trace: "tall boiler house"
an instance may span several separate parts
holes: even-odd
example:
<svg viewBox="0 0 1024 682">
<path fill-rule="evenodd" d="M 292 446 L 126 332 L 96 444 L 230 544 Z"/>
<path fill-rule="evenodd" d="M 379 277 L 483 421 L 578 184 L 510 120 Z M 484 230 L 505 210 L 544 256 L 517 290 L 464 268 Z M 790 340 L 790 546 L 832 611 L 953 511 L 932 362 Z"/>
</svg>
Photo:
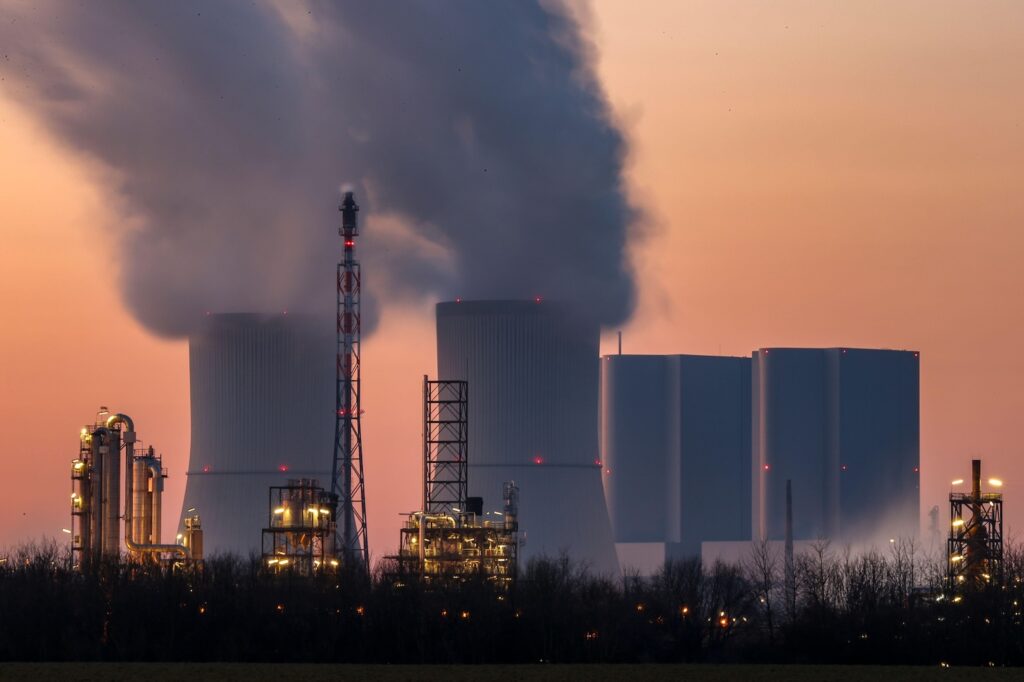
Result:
<svg viewBox="0 0 1024 682">
<path fill-rule="evenodd" d="M 197 511 L 203 518 L 205 553 L 233 552 L 245 555 L 261 552 L 267 490 L 296 478 L 329 480 L 334 436 L 335 327 L 329 319 L 291 314 L 232 313 L 207 315 L 201 328 L 190 337 L 191 450 L 182 519 Z"/>
<path fill-rule="evenodd" d="M 920 422 L 920 358 L 915 351 L 843 348 L 762 348 L 752 353 L 752 526 L 755 538 L 783 539 L 787 479 L 792 482 L 793 533 L 796 540 L 827 538 L 850 544 L 885 544 L 889 538 L 916 538 L 919 533 Z"/>
<path fill-rule="evenodd" d="M 595 571 L 612 574 L 619 570 L 601 482 L 602 471 L 598 443 L 599 327 L 564 304 L 539 300 L 524 300 L 442 302 L 436 306 L 438 379 L 468 381 L 473 393 L 469 427 L 469 449 L 473 454 L 468 473 L 469 494 L 489 500 L 502 499 L 504 481 L 514 481 L 520 490 L 519 527 L 526 541 L 519 555 L 525 559 L 542 554 L 555 557 L 563 550 Z"/>
</svg>

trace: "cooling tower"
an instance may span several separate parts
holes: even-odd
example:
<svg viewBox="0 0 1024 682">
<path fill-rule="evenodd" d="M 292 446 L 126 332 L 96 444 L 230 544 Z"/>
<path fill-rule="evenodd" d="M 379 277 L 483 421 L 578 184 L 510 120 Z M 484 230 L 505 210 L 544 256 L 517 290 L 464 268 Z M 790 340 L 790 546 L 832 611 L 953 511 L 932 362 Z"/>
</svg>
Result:
<svg viewBox="0 0 1024 682">
<path fill-rule="evenodd" d="M 462 301 L 437 304 L 438 378 L 467 380 L 469 393 L 469 493 L 483 498 L 486 510 L 500 509 L 503 481 L 514 480 L 520 487 L 520 529 L 527 534 L 521 557 L 526 558 L 543 554 L 553 556 L 563 551 L 598 572 L 615 573 L 618 568 L 601 482 L 602 471 L 598 451 L 599 328 L 596 323 L 584 321 L 563 304 L 536 301 Z"/>
<path fill-rule="evenodd" d="M 182 517 L 193 507 L 202 518 L 207 554 L 230 551 L 246 555 L 261 550 L 261 529 L 268 524 L 268 488 L 294 478 L 313 478 L 329 489 L 334 433 L 334 330 L 331 320 L 295 315 L 221 314 L 207 316 L 201 329 L 190 338 L 191 449 Z"/>
</svg>

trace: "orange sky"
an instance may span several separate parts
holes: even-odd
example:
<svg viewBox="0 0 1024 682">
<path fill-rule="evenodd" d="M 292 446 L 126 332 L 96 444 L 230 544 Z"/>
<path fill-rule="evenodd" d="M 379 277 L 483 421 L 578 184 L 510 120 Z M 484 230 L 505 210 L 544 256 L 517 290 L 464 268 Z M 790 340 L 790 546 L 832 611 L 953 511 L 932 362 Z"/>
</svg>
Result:
<svg viewBox="0 0 1024 682">
<path fill-rule="evenodd" d="M 653 222 L 647 240 L 637 240 L 633 259 L 640 270 L 640 309 L 625 331 L 625 351 L 747 354 L 754 347 L 780 345 L 845 345 L 919 349 L 922 362 L 922 508 L 942 503 L 949 479 L 966 476 L 969 456 L 982 455 L 988 472 L 1006 479 L 1008 529 L 1024 526 L 1024 463 L 1017 453 L 1024 343 L 1024 275 L 1017 263 L 1024 248 L 1024 5 L 1016 2 L 680 2 L 599 0 L 594 9 L 602 79 L 633 144 L 629 183 Z M 68 526 L 69 460 L 75 455 L 78 429 L 101 403 L 134 416 L 142 438 L 157 445 L 170 472 L 168 510 L 178 508 L 188 454 L 187 349 L 183 343 L 153 339 L 124 312 L 116 290 L 118 246 L 108 227 L 116 222 L 100 172 L 58 145 L 4 96 L 0 87 L 0 237 L 3 245 L 0 290 L 4 332 L 0 337 L 0 409 L 13 427 L 0 444 L 0 547 L 58 532 Z M 372 551 L 377 555 L 395 549 L 399 516 L 417 505 L 421 376 L 433 370 L 433 332 L 429 310 L 391 310 L 364 350 L 367 478 Z M 164 534 L 172 532 L 176 514 L 169 514 Z"/>
</svg>

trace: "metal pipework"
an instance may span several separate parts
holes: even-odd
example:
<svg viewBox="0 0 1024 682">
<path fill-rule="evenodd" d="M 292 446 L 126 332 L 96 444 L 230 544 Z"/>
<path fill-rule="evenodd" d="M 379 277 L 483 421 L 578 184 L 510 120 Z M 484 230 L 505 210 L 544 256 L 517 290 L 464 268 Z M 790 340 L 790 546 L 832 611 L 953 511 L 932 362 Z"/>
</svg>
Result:
<svg viewBox="0 0 1024 682">
<path fill-rule="evenodd" d="M 125 483 L 126 487 L 125 540 L 126 547 L 130 553 L 147 554 L 172 553 L 183 559 L 188 559 L 188 551 L 182 545 L 137 542 L 136 529 L 133 513 L 136 507 L 135 492 L 135 471 L 134 444 L 136 440 L 133 420 L 125 414 L 117 414 L 110 417 L 107 422 L 109 428 L 121 423 L 127 427 L 124 433 L 126 470 Z M 158 495 L 159 465 L 157 465 L 156 481 L 154 481 L 154 496 L 153 519 L 150 525 L 151 533 L 153 526 L 157 528 L 154 539 L 159 540 L 159 502 L 156 502 Z M 146 532 L 139 524 L 139 532 Z M 143 476 L 148 469 L 143 469 Z"/>
</svg>

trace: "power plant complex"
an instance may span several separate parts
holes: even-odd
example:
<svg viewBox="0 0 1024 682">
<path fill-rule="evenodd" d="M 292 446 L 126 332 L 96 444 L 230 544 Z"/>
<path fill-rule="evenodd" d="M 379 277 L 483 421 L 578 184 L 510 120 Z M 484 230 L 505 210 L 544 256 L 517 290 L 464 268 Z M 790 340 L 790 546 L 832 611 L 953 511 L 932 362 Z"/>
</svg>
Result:
<svg viewBox="0 0 1024 682">
<path fill-rule="evenodd" d="M 461 299 L 436 304 L 437 380 L 424 378 L 422 500 L 403 526 L 391 566 L 429 582 L 479 575 L 507 589 L 524 559 L 565 553 L 599 573 L 614 575 L 625 569 L 654 570 L 667 559 L 700 556 L 707 543 L 831 539 L 854 545 L 919 534 L 919 353 L 892 350 L 761 348 L 748 357 L 677 355 L 599 355 L 599 324 L 565 301 Z M 208 313 L 189 340 L 192 432 L 187 481 L 176 543 L 161 541 L 163 469 L 154 449 L 141 447 L 130 417 L 103 412 L 84 430 L 72 471 L 73 549 L 76 563 L 85 569 L 107 559 L 128 559 L 175 564 L 200 561 L 204 552 L 260 556 L 267 571 L 312 574 L 347 564 L 370 570 L 362 441 L 360 305 L 362 278 L 355 254 L 357 204 L 349 191 L 341 204 L 343 255 L 337 267 L 337 321 L 302 314 Z M 952 549 L 967 572 L 950 571 L 951 580 L 974 580 L 998 564 L 992 542 L 1001 541 L 1001 501 L 975 484 L 951 512 L 965 529 Z"/>
</svg>

